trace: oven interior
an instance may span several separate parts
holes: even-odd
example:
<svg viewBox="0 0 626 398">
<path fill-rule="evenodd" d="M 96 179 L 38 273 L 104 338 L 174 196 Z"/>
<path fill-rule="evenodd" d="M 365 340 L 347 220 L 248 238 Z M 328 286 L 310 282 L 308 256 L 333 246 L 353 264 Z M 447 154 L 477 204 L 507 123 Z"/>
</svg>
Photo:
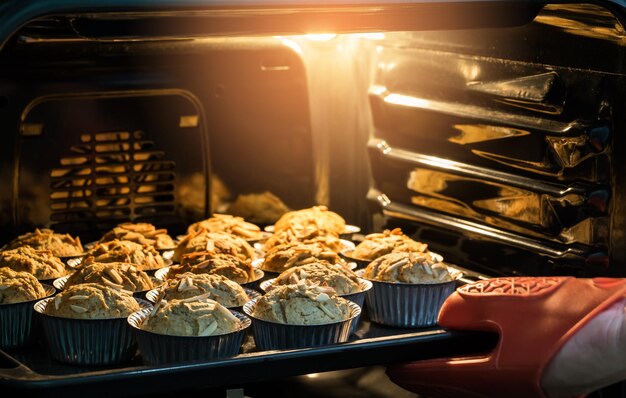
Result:
<svg viewBox="0 0 626 398">
<path fill-rule="evenodd" d="M 82 11 L 70 8 L 29 19 L 5 38 L 0 57 L 0 182 L 0 242 L 5 242 L 19 234 L 43 226 L 80 236 L 83 242 L 91 242 L 113 226 L 126 220 L 151 222 L 179 235 L 191 223 L 222 209 L 239 194 L 272 191 L 294 209 L 324 204 L 367 232 L 399 226 L 453 263 L 485 275 L 626 275 L 625 220 L 626 164 L 621 132 L 624 128 L 624 46 L 623 9 L 613 2 L 544 5 L 539 2 L 502 2 L 467 12 L 464 4 L 439 8 L 429 4 L 432 17 L 381 8 L 379 20 L 364 10 L 360 22 L 335 10 L 308 10 L 282 14 L 243 9 L 238 12 L 207 10 L 148 12 L 139 7 L 119 13 L 112 9 Z"/>
</svg>

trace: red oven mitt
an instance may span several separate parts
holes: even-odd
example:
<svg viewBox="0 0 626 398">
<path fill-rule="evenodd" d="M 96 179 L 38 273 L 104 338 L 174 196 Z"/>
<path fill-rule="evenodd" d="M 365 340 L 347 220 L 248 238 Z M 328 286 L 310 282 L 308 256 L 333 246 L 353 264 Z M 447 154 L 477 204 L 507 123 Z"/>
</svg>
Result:
<svg viewBox="0 0 626 398">
<path fill-rule="evenodd" d="M 550 361 L 571 337 L 592 319 L 626 296 L 626 282 L 622 279 L 601 278 L 591 279 L 578 279 L 571 277 L 512 277 L 486 280 L 463 286 L 447 299 L 440 312 L 438 322 L 443 328 L 495 332 L 499 334 L 499 342 L 492 352 L 478 356 L 434 359 L 389 367 L 387 372 L 392 380 L 405 388 L 428 396 L 461 398 L 466 397 L 546 397 L 541 385 L 542 375 Z M 624 311 L 623 304 L 617 310 L 622 320 Z M 595 336 L 595 341 L 602 341 L 608 336 Z M 616 325 L 618 332 L 624 329 Z M 582 345 L 577 341 L 573 346 Z"/>
</svg>

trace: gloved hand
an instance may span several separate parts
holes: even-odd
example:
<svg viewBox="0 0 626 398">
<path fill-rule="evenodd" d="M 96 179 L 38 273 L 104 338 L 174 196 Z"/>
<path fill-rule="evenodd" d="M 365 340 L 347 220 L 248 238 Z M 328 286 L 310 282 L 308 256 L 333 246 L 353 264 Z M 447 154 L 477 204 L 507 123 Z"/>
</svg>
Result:
<svg viewBox="0 0 626 398">
<path fill-rule="evenodd" d="M 622 279 L 599 278 L 595 279 L 578 279 L 570 277 L 524 277 L 520 278 L 500 278 L 483 281 L 461 287 L 444 303 L 437 322 L 444 328 L 496 332 L 501 336 L 492 353 L 471 357 L 435 359 L 388 367 L 388 374 L 393 381 L 410 390 L 433 397 L 548 397 L 552 398 L 569 397 L 587 393 L 626 378 L 626 317 L 624 313 L 626 302 L 626 281 Z"/>
</svg>

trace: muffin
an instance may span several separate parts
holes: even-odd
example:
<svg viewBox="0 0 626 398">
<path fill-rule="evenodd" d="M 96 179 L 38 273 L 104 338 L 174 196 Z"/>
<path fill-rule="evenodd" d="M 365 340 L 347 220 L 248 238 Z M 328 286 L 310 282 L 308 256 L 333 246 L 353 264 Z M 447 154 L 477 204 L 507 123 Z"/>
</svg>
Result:
<svg viewBox="0 0 626 398">
<path fill-rule="evenodd" d="M 260 228 L 256 225 L 245 221 L 243 218 L 224 214 L 214 214 L 213 217 L 197 222 L 189 226 L 187 232 L 189 234 L 195 234 L 203 230 L 210 232 L 225 232 L 242 238 L 248 240 L 259 240 L 263 237 L 263 233 Z"/>
<path fill-rule="evenodd" d="M 7 267 L 2 267 L 0 270 L 0 304 L 12 304 L 31 301 L 45 297 L 47 292 L 38 280 L 31 274 L 27 272 L 19 272 Z"/>
<path fill-rule="evenodd" d="M 33 301 L 52 295 L 56 291 L 50 286 L 41 284 L 34 276 L 27 272 L 23 272 L 15 271 L 7 267 L 1 267 L 0 272 L 0 348 L 9 348 L 22 346 L 30 341 L 35 334 L 37 329 L 34 316 L 33 307 Z"/>
<path fill-rule="evenodd" d="M 28 246 L 23 246 L 15 249 L 2 251 L 0 253 L 0 267 L 8 267 L 16 271 L 21 271 L 29 273 L 39 280 L 45 280 L 58 278 L 67 274 L 67 270 L 63 262 L 57 257 L 53 255 L 51 251 L 45 250 L 38 250 Z"/>
<path fill-rule="evenodd" d="M 100 243 L 108 242 L 113 240 L 130 241 L 143 245 L 151 246 L 158 250 L 162 250 L 173 249 L 176 245 L 174 241 L 167 233 L 167 229 L 157 229 L 154 225 L 147 223 L 124 223 L 117 226 L 103 235 L 99 242 Z"/>
<path fill-rule="evenodd" d="M 151 310 L 143 310 L 133 314 L 128 319 L 128 323 L 135 329 L 143 361 L 147 364 L 159 364 L 175 362 L 204 361 L 234 356 L 239 353 L 245 332 L 250 325 L 250 319 L 240 313 L 228 310 L 217 302 L 209 299 L 207 294 L 180 300 L 161 301 Z"/>
<path fill-rule="evenodd" d="M 50 354 L 56 360 L 75 365 L 109 365 L 129 361 L 136 353 L 136 341 L 125 319 L 142 307 L 151 308 L 145 301 L 141 304 L 129 294 L 124 291 L 92 283 L 70 286 L 53 298 L 44 299 L 35 304 L 35 309 L 41 316 L 45 336 Z"/>
<path fill-rule="evenodd" d="M 267 239 L 263 245 L 263 250 L 267 252 L 278 246 L 293 244 L 319 244 L 337 253 L 344 249 L 343 243 L 341 241 L 338 237 L 327 232 L 313 227 L 296 227 L 290 226 L 274 233 L 272 236 Z"/>
<path fill-rule="evenodd" d="M 241 325 L 239 320 L 226 308 L 217 302 L 208 298 L 209 294 L 181 300 L 169 300 L 164 305 L 156 306 L 152 313 L 140 327 L 144 330 L 160 334 L 179 336 L 209 336 L 230 333 L 236 331 Z"/>
<path fill-rule="evenodd" d="M 250 260 L 244 260 L 239 257 L 227 254 L 218 254 L 206 252 L 200 252 L 184 255 L 180 265 L 172 266 L 167 275 L 167 279 L 172 278 L 182 273 L 188 272 L 196 274 L 208 274 L 221 275 L 231 280 L 241 284 L 252 282 L 257 279 L 254 268 L 251 264 Z"/>
<path fill-rule="evenodd" d="M 427 253 L 396 252 L 384 255 L 371 262 L 366 269 L 362 271 L 362 276 L 373 282 L 373 288 L 367 292 L 366 301 L 370 318 L 373 322 L 396 327 L 424 327 L 436 324 L 438 313 L 444 301 L 455 290 L 455 282 L 444 264 L 435 262 Z"/>
<path fill-rule="evenodd" d="M 138 292 L 150 290 L 154 287 L 151 279 L 146 273 L 138 269 L 135 265 L 128 263 L 113 262 L 111 263 L 94 263 L 83 266 L 70 276 L 65 283 L 64 289 L 76 285 L 87 283 L 93 283 L 118 289 L 121 289 L 132 292 Z"/>
<path fill-rule="evenodd" d="M 312 263 L 291 268 L 280 274 L 273 283 L 273 287 L 283 285 L 296 284 L 301 280 L 305 280 L 309 283 L 318 285 L 323 287 L 326 286 L 332 287 L 338 295 L 342 295 L 356 293 L 360 291 L 360 280 L 356 274 L 346 266 L 339 264 L 333 264 L 323 261 L 317 261 Z"/>
<path fill-rule="evenodd" d="M 321 245 L 317 244 L 290 244 L 276 247 L 267 253 L 261 267 L 264 271 L 280 273 L 290 268 L 315 262 L 321 260 L 326 261 L 332 264 L 345 264 L 345 262 L 336 252 L 332 251 Z"/>
<path fill-rule="evenodd" d="M 274 227 L 276 232 L 291 226 L 302 226 L 300 227 L 312 226 L 320 230 L 326 231 L 334 235 L 338 235 L 344 232 L 346 228 L 345 220 L 338 214 L 329 210 L 326 206 L 315 206 L 313 207 L 289 212 L 285 214 L 275 223 Z"/>
<path fill-rule="evenodd" d="M 210 232 L 203 230 L 194 234 L 190 234 L 181 241 L 174 252 L 173 259 L 176 261 L 181 261 L 183 255 L 198 252 L 209 252 L 234 255 L 243 259 L 252 259 L 254 256 L 254 250 L 247 241 L 240 237 L 230 234 L 222 232 Z"/>
<path fill-rule="evenodd" d="M 347 319 L 350 315 L 348 301 L 340 298 L 332 288 L 328 287 L 316 286 L 301 279 L 297 284 L 277 286 L 258 299 L 252 314 L 257 318 L 272 322 L 295 325 L 313 325 L 337 322 Z"/>
<path fill-rule="evenodd" d="M 406 252 L 427 252 L 427 244 L 415 241 L 403 234 L 399 227 L 392 230 L 386 230 L 381 233 L 368 234 L 363 241 L 357 245 L 350 255 L 357 259 L 371 261 L 381 256 L 395 251 Z"/>
<path fill-rule="evenodd" d="M 261 193 L 257 193 L 238 195 L 235 201 L 227 208 L 227 213 L 241 217 L 250 222 L 262 225 L 273 224 L 284 214 L 290 210 L 277 196 L 268 191 Z"/>
<path fill-rule="evenodd" d="M 58 234 L 49 229 L 37 229 L 34 231 L 17 237 L 6 246 L 5 250 L 10 250 L 25 246 L 29 246 L 37 250 L 46 250 L 51 252 L 54 256 L 63 257 L 79 256 L 83 254 L 83 248 L 79 237 L 74 238 L 67 234 Z"/>
<path fill-rule="evenodd" d="M 71 286 L 56 295 L 44 310 L 44 314 L 56 317 L 78 319 L 102 319 L 123 318 L 140 309 L 139 305 L 135 299 L 129 294 L 117 289 L 92 283 L 87 283 L 78 285 Z"/>
<path fill-rule="evenodd" d="M 277 286 L 260 298 L 254 299 L 244 305 L 244 312 L 253 318 L 253 333 L 256 346 L 261 350 L 298 348 L 340 343 L 348 340 L 353 323 L 360 314 L 360 307 L 354 303 L 337 296 L 332 288 L 312 285 L 301 279 L 298 284 L 292 285 Z"/>
<path fill-rule="evenodd" d="M 159 288 L 161 298 L 168 300 L 179 300 L 202 295 L 206 295 L 209 299 L 214 300 L 226 307 L 242 307 L 249 299 L 247 293 L 239 284 L 220 275 L 214 274 L 197 274 L 186 272 L 187 273 L 177 274 L 175 278 L 167 280 L 167 282 Z"/>
<path fill-rule="evenodd" d="M 154 247 L 129 241 L 122 241 L 117 239 L 107 242 L 99 243 L 88 251 L 83 261 L 84 266 L 94 263 L 102 263 L 121 262 L 134 264 L 139 269 L 143 271 L 161 268 L 166 266 L 164 259 Z"/>
<path fill-rule="evenodd" d="M 430 257 L 424 253 L 417 253 L 395 252 L 380 257 L 369 264 L 364 272 L 364 277 L 371 280 L 383 281 L 397 283 L 422 284 L 430 284 L 453 281 L 453 279 L 446 266 L 442 263 L 434 263 Z"/>
</svg>

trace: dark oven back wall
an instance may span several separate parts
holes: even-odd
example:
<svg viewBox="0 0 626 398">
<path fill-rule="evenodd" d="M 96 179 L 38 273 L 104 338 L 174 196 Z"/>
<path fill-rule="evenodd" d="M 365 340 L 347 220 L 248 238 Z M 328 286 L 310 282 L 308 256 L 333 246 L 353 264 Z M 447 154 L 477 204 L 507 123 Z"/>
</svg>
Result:
<svg viewBox="0 0 626 398">
<path fill-rule="evenodd" d="M 180 234 L 189 222 L 208 216 L 209 212 L 240 193 L 272 191 L 293 208 L 312 205 L 315 194 L 315 187 L 306 75 L 301 59 L 294 51 L 272 38 L 252 39 L 211 39 L 121 43 L 84 41 L 25 43 L 17 39 L 0 53 L 0 125 L 2 129 L 0 152 L 0 240 L 5 241 L 36 226 L 51 226 L 56 230 L 78 234 L 86 241 L 94 240 L 105 230 L 124 220 L 148 221 Z"/>
</svg>

